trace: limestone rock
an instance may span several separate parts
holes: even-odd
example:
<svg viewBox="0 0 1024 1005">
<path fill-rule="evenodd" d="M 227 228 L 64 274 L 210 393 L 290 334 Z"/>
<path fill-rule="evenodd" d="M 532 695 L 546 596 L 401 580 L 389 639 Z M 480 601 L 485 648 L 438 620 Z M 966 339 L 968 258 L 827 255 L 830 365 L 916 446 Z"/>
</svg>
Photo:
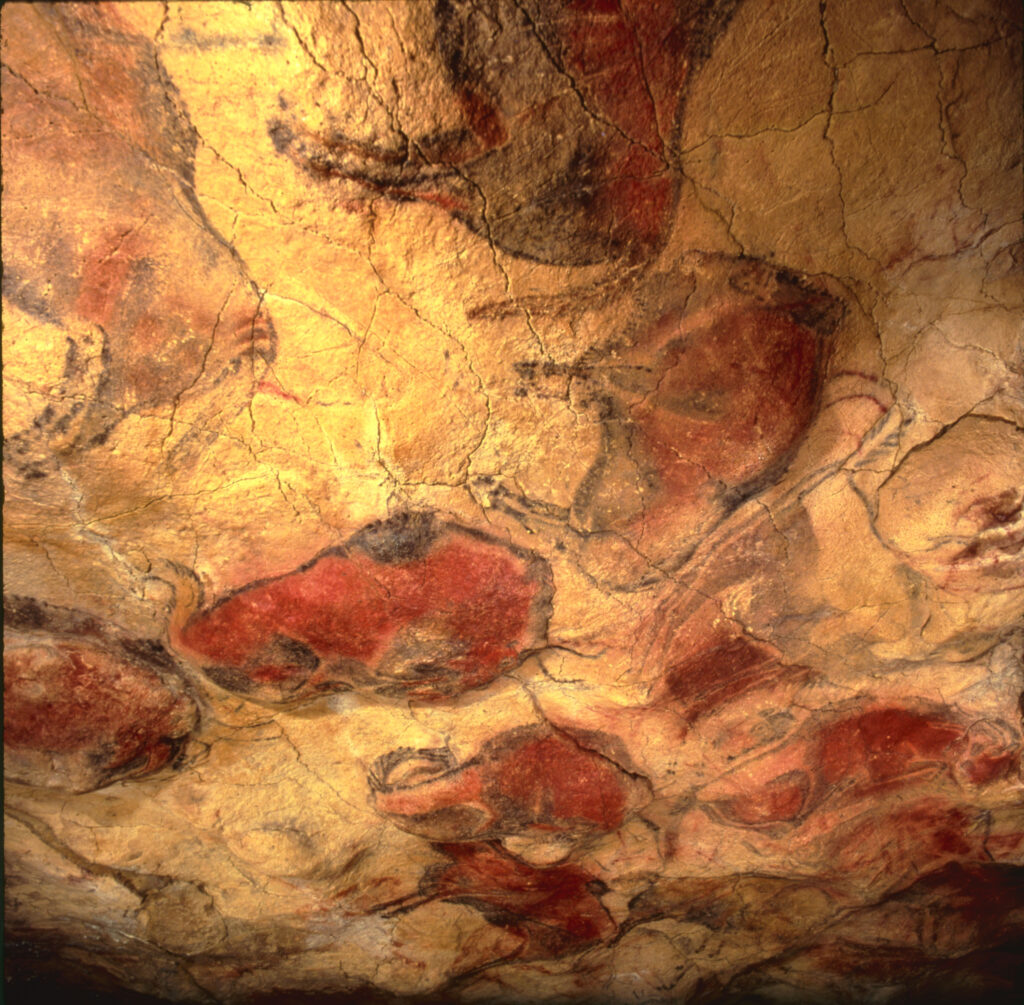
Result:
<svg viewBox="0 0 1024 1005">
<path fill-rule="evenodd" d="M 2 10 L 6 917 L 7 998 L 187 1002 L 801 1002 L 1018 1002 L 1024 922 L 1024 291 L 1020 5 L 997 0 L 587 0 L 215 3 L 6 4 Z"/>
</svg>

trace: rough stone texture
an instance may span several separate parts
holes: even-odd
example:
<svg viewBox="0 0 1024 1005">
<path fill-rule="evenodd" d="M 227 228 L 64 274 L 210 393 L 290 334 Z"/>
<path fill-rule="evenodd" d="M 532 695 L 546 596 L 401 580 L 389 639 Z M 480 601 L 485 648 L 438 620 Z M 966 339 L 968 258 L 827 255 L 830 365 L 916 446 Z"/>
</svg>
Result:
<svg viewBox="0 0 1024 1005">
<path fill-rule="evenodd" d="M 1024 403 L 1021 11 L 1009 0 L 429 0 L 343 3 L 7 4 L 3 10 L 6 916 L 8 999 L 21 1003 L 55 991 L 84 1000 L 214 1002 L 1017 1002 L 1024 991 Z"/>
</svg>

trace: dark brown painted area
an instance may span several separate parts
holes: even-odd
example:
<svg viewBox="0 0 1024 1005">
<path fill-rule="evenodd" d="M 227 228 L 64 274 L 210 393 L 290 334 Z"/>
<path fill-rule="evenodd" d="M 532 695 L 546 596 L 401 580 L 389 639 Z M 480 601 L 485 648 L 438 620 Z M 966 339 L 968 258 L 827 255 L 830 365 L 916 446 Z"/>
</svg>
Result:
<svg viewBox="0 0 1024 1005">
<path fill-rule="evenodd" d="M 250 585 L 191 616 L 174 642 L 203 664 L 205 672 L 219 685 L 264 701 L 283 702 L 356 687 L 387 695 L 436 701 L 488 683 L 544 643 L 551 591 L 546 564 L 538 558 L 462 528 L 434 525 L 428 516 L 411 516 L 384 523 L 356 536 L 347 547 L 330 550 L 289 575 Z"/>
<path fill-rule="evenodd" d="M 669 666 L 659 686 L 658 701 L 662 695 L 681 706 L 686 722 L 692 723 L 707 713 L 783 672 L 770 649 L 743 636 L 721 631 L 710 636 L 705 648 Z"/>
</svg>

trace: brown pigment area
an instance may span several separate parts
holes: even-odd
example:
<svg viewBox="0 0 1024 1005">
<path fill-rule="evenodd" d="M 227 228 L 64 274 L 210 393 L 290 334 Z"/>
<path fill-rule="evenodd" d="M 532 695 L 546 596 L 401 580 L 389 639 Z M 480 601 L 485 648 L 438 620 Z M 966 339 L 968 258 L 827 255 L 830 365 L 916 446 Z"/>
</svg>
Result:
<svg viewBox="0 0 1024 1005">
<path fill-rule="evenodd" d="M 208 608 L 193 613 L 179 633 L 175 643 L 203 665 L 208 676 L 223 687 L 266 701 L 286 701 L 349 688 L 372 690 L 380 694 L 428 700 L 444 698 L 487 684 L 544 643 L 551 592 L 546 564 L 538 558 L 461 528 L 434 526 L 428 518 L 409 517 L 377 526 L 372 540 L 360 534 L 346 547 L 327 551 L 291 574 L 247 586 Z"/>
<path fill-rule="evenodd" d="M 616 830 L 623 822 L 630 804 L 640 797 L 636 783 L 610 761 L 546 727 L 523 727 L 502 733 L 487 742 L 476 756 L 457 768 L 435 752 L 403 751 L 379 759 L 371 776 L 376 810 L 389 816 L 397 826 L 430 839 L 448 841 L 493 839 L 508 835 L 528 833 L 553 835 L 598 833 Z M 414 772 L 419 764 L 427 778 Z"/>
<path fill-rule="evenodd" d="M 147 774 L 167 764 L 196 722 L 196 708 L 179 687 L 173 687 L 156 671 L 113 650 L 83 641 L 32 642 L 8 646 L 4 661 L 4 743 L 12 762 L 15 779 L 63 787 L 62 770 L 49 779 L 32 770 L 23 778 L 18 753 L 52 755 L 53 763 L 64 766 L 89 789 L 127 773 L 132 776 Z"/>
</svg>

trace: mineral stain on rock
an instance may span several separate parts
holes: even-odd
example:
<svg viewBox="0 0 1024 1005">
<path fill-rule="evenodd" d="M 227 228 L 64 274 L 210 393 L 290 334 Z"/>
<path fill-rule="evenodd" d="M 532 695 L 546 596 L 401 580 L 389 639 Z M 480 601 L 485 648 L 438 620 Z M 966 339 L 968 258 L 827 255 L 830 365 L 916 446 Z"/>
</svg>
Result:
<svg viewBox="0 0 1024 1005">
<path fill-rule="evenodd" d="M 328 550 L 286 576 L 251 584 L 192 614 L 173 641 L 219 685 L 265 702 L 285 702 L 352 688 L 390 696 L 438 701 L 484 685 L 521 662 L 527 653 L 544 645 L 552 589 L 546 563 L 536 556 L 475 532 L 438 522 L 426 513 L 374 525 L 354 536 L 346 546 Z"/>
</svg>

